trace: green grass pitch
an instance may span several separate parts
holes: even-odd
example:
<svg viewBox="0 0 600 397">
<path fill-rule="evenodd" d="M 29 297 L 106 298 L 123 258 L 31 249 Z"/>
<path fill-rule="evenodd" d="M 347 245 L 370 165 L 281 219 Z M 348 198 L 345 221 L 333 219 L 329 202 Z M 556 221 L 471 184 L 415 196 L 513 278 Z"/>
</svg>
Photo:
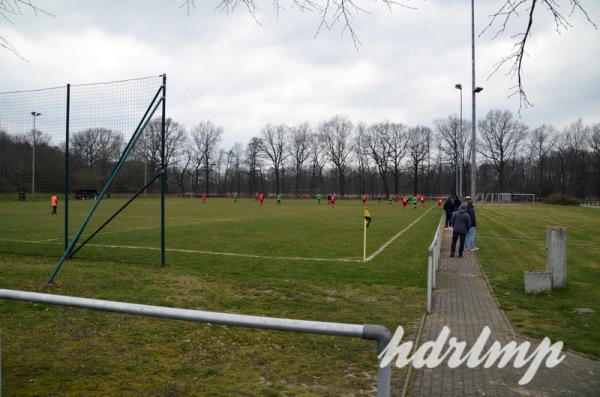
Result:
<svg viewBox="0 0 600 397">
<path fill-rule="evenodd" d="M 383 325 L 393 330 L 402 324 L 406 340 L 414 340 L 426 301 L 427 250 L 442 213 L 434 202 L 415 209 L 369 201 L 368 206 L 373 221 L 367 231 L 367 263 L 363 263 L 363 206 L 359 200 L 338 200 L 335 209 L 314 200 L 284 200 L 282 207 L 267 199 L 262 208 L 252 199 L 208 199 L 204 206 L 199 199 L 170 198 L 166 199 L 166 267 L 159 267 L 159 199 L 138 199 L 71 259 L 66 261 L 50 287 L 45 283 L 63 253 L 64 203 L 59 201 L 59 215 L 51 216 L 50 197 L 46 200 L 26 202 L 3 200 L 0 209 L 0 288 L 4 288 L 173 307 L 321 321 Z M 266 395 L 331 396 L 348 395 L 373 388 L 376 360 L 374 343 L 368 341 L 180 322 L 0 300 L 0 335 L 2 339 L 3 393 L 13 396 L 48 395 L 199 395 Z M 566 347 L 597 356 L 600 323 L 597 314 L 579 315 L 573 309 L 586 306 L 600 313 L 600 270 L 598 258 L 600 251 L 600 209 L 536 206 L 478 206 L 477 256 L 502 307 L 517 332 L 537 338 L 550 337 L 552 341 L 564 340 Z M 532 296 L 523 292 L 523 271 L 545 269 L 545 226 L 566 226 L 568 239 L 568 288 L 548 294 Z M 83 235 L 84 239 L 125 201 L 115 197 L 102 203 Z M 93 201 L 72 201 L 69 234 L 74 235 Z M 404 370 L 393 369 L 392 388 L 399 391 Z"/>
</svg>

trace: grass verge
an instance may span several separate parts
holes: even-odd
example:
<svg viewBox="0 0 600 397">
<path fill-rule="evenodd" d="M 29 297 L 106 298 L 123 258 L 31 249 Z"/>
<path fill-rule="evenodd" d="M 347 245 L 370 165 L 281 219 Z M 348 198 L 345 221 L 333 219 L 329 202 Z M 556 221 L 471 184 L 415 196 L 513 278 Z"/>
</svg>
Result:
<svg viewBox="0 0 600 397">
<path fill-rule="evenodd" d="M 534 206 L 477 206 L 477 243 L 481 249 L 478 253 L 478 258 L 500 304 L 511 324 L 517 333 L 538 339 L 548 337 L 553 341 L 563 341 L 567 348 L 600 358 L 600 305 L 600 260 L 600 210 L 593 208 L 553 206 L 538 204 Z M 534 295 L 524 293 L 524 271 L 546 270 L 546 226 L 565 226 L 567 233 L 567 288 L 553 290 L 549 293 Z M 576 308 L 592 308 L 596 313 L 578 314 Z"/>
</svg>

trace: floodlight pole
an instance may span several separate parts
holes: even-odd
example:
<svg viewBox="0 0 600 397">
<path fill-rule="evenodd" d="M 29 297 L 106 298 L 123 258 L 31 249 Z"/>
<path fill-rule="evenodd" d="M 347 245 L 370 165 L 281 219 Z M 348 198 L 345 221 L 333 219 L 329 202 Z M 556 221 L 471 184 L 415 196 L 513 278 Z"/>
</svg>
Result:
<svg viewBox="0 0 600 397">
<path fill-rule="evenodd" d="M 35 155 L 37 139 L 36 128 L 36 117 L 40 116 L 42 114 L 37 112 L 33 111 L 35 112 L 30 112 L 33 117 L 32 143 L 32 199 L 35 193 L 35 159 L 36 155 Z"/>
<path fill-rule="evenodd" d="M 484 88 L 476 87 L 475 78 L 475 29 L 474 0 L 471 0 L 472 38 L 472 126 L 471 149 L 471 200 L 476 201 L 477 197 L 476 186 L 476 175 L 477 171 L 476 156 L 476 94 Z"/>
<path fill-rule="evenodd" d="M 457 192 L 456 193 L 458 197 L 462 197 L 463 173 L 463 155 L 462 151 L 463 133 L 463 126 L 462 103 L 462 84 L 456 84 L 455 88 L 460 90 L 460 127 L 459 133 L 457 137 L 458 138 L 456 143 L 457 147 L 460 143 L 461 147 L 460 153 L 457 148 L 457 153 L 456 160 L 458 164 Z"/>
</svg>

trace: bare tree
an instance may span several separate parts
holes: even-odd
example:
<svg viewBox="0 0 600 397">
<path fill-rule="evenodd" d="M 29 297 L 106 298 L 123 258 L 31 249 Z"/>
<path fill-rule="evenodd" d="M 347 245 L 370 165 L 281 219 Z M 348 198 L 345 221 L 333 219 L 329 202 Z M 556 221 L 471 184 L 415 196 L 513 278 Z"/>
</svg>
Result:
<svg viewBox="0 0 600 397">
<path fill-rule="evenodd" d="M 289 153 L 294 171 L 295 175 L 294 184 L 294 190 L 297 192 L 301 187 L 304 165 L 309 158 L 311 153 L 310 150 L 312 141 L 315 137 L 312 128 L 309 123 L 305 122 L 291 128 L 290 133 L 290 138 Z"/>
<path fill-rule="evenodd" d="M 180 189 L 181 194 L 185 193 L 186 182 L 187 182 L 190 176 L 193 163 L 194 156 L 189 144 L 187 140 L 187 134 L 182 141 L 182 149 L 179 154 L 173 162 L 175 178 L 176 182 Z"/>
<path fill-rule="evenodd" d="M 275 179 L 275 193 L 279 195 L 281 169 L 285 160 L 289 155 L 289 151 L 287 147 L 288 143 L 288 133 L 289 127 L 283 124 L 277 125 L 269 124 L 262 128 L 260 135 L 261 136 L 259 149 L 263 157 L 269 160 L 273 168 Z"/>
<path fill-rule="evenodd" d="M 103 128 L 90 128 L 74 134 L 71 140 L 71 153 L 79 164 L 91 168 L 96 168 L 103 174 L 109 171 L 111 163 L 113 163 L 119 158 L 123 144 L 123 139 L 122 134 Z"/>
<path fill-rule="evenodd" d="M 135 149 L 138 157 L 143 158 L 146 163 L 154 173 L 161 172 L 161 163 L 162 121 L 160 118 L 155 118 L 149 123 L 138 141 Z M 168 191 L 168 171 L 170 167 L 175 161 L 181 150 L 186 134 L 185 127 L 168 117 L 165 121 L 164 152 L 164 170 L 167 182 L 167 193 Z"/>
<path fill-rule="evenodd" d="M 214 165 L 214 171 L 212 174 L 212 180 L 214 185 L 216 189 L 216 194 L 223 194 L 224 190 L 230 171 L 229 152 L 223 148 L 219 148 Z"/>
<path fill-rule="evenodd" d="M 528 127 L 519 121 L 514 119 L 513 115 L 510 111 L 490 110 L 483 120 L 479 120 L 478 125 L 481 138 L 478 144 L 478 151 L 491 165 L 497 173 L 498 189 L 503 190 L 505 186 L 506 180 L 507 167 L 514 158 L 528 132 Z"/>
<path fill-rule="evenodd" d="M 369 153 L 364 143 L 368 128 L 364 122 L 359 122 L 355 129 L 353 147 L 356 158 L 356 170 L 355 174 L 356 186 L 356 193 L 358 194 L 373 193 L 373 187 L 369 157 Z M 371 181 L 369 189 L 367 187 L 367 181 Z"/>
<path fill-rule="evenodd" d="M 241 182 L 242 174 L 241 165 L 243 153 L 243 149 L 242 145 L 237 141 L 230 150 L 228 156 L 231 166 L 232 177 L 230 179 L 230 192 L 241 192 Z"/>
<path fill-rule="evenodd" d="M 407 146 L 409 142 L 409 137 L 408 128 L 406 125 L 399 123 L 392 123 L 391 133 L 389 137 L 388 148 L 391 160 L 390 163 L 390 171 L 392 175 L 394 184 L 394 192 L 395 194 L 399 193 L 399 184 L 400 178 L 405 172 L 402 166 L 402 163 L 407 153 Z"/>
<path fill-rule="evenodd" d="M 408 135 L 407 154 L 409 162 L 409 171 L 412 176 L 413 182 L 413 195 L 417 195 L 419 192 L 418 186 L 419 176 L 423 174 L 423 172 L 419 173 L 419 169 L 430 151 L 432 135 L 432 132 L 430 128 L 422 126 L 418 126 L 410 129 Z"/>
<path fill-rule="evenodd" d="M 199 172 L 204 174 L 205 187 L 204 192 L 209 194 L 210 174 L 216 163 L 216 158 L 218 154 L 218 145 L 222 138 L 223 132 L 223 128 L 215 125 L 210 121 L 199 122 L 199 125 L 193 128 L 191 132 L 191 138 L 194 144 L 196 168 Z"/>
<path fill-rule="evenodd" d="M 570 176 L 570 180 L 572 185 L 572 193 L 577 197 L 584 199 L 586 198 L 588 181 L 586 180 L 586 176 L 588 149 L 590 141 L 591 127 L 583 125 L 583 121 L 580 117 L 576 122 L 571 123 L 564 131 L 569 149 L 567 159 L 567 171 Z"/>
<path fill-rule="evenodd" d="M 531 139 L 529 144 L 532 157 L 532 161 L 536 166 L 536 194 L 539 196 L 543 196 L 547 194 L 547 185 L 546 181 L 547 165 L 550 155 L 556 143 L 557 132 L 553 126 L 544 124 L 543 125 L 533 130 L 531 134 Z"/>
<path fill-rule="evenodd" d="M 326 163 L 326 155 L 323 143 L 321 141 L 318 134 L 311 140 L 310 157 L 310 191 L 324 191 L 325 187 L 324 186 L 323 170 Z"/>
<path fill-rule="evenodd" d="M 444 119 L 437 119 L 433 122 L 437 133 L 436 136 L 440 140 L 443 156 L 449 165 L 448 170 L 449 174 L 458 177 L 457 167 L 460 167 L 463 171 L 463 176 L 469 162 L 470 145 L 471 145 L 470 139 L 471 123 L 463 119 L 461 124 L 460 118 L 456 115 L 451 115 Z"/>
<path fill-rule="evenodd" d="M 251 194 L 258 192 L 258 190 L 262 190 L 262 166 L 261 161 L 259 156 L 260 152 L 260 148 L 262 144 L 260 138 L 254 136 L 247 145 L 246 150 L 246 161 L 248 168 L 249 177 L 248 186 L 248 193 Z"/>
<path fill-rule="evenodd" d="M 391 138 L 393 134 L 393 125 L 388 119 L 386 122 L 374 123 L 369 126 L 365 132 L 363 141 L 364 147 L 370 157 L 374 162 L 382 182 L 383 189 L 386 196 L 390 194 L 388 183 L 388 176 L 391 166 L 390 162 L 392 161 L 390 144 L 391 146 Z"/>
<path fill-rule="evenodd" d="M 331 119 L 320 124 L 318 128 L 319 136 L 323 143 L 328 160 L 332 162 L 338 174 L 338 191 L 341 196 L 344 196 L 347 175 L 352 157 L 352 152 L 351 148 L 352 136 L 354 128 L 352 122 L 345 116 L 337 115 Z"/>
</svg>

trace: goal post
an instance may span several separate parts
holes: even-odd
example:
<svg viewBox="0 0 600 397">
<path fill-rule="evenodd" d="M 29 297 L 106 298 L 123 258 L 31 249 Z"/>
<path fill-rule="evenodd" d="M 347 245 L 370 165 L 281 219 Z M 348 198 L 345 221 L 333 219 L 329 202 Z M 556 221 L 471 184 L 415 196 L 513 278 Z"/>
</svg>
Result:
<svg viewBox="0 0 600 397">
<path fill-rule="evenodd" d="M 486 193 L 483 200 L 483 204 L 500 204 L 498 205 L 507 204 L 528 204 L 535 205 L 536 199 L 535 194 L 527 193 Z"/>
</svg>

